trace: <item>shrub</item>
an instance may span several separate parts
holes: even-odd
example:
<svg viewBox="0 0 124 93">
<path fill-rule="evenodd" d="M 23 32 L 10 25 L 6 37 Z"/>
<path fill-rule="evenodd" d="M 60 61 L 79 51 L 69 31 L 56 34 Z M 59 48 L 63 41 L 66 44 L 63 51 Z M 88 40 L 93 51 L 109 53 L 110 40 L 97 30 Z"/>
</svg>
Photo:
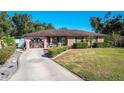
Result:
<svg viewBox="0 0 124 93">
<path fill-rule="evenodd" d="M 10 46 L 0 49 L 0 65 L 5 63 L 9 57 L 13 54 L 16 48 L 15 46 Z"/>
<path fill-rule="evenodd" d="M 124 40 L 122 40 L 120 46 L 120 47 L 124 47 Z"/>
<path fill-rule="evenodd" d="M 104 47 L 104 43 L 96 43 L 96 48 L 103 48 Z"/>
<path fill-rule="evenodd" d="M 113 47 L 113 42 L 111 41 L 106 41 L 102 43 L 97 43 L 96 46 L 98 48 L 104 48 Z"/>
<path fill-rule="evenodd" d="M 11 46 L 16 44 L 15 39 L 16 38 L 9 36 L 11 35 L 5 35 L 7 36 L 3 36 L 2 39 L 4 42 L 5 44 L 6 42 L 7 46 Z"/>
<path fill-rule="evenodd" d="M 124 47 L 124 40 L 120 40 L 118 43 L 117 47 Z"/>
<path fill-rule="evenodd" d="M 58 46 L 60 47 L 56 47 L 54 48 L 48 49 L 48 57 L 53 57 L 61 53 L 62 52 L 67 50 L 68 49 L 70 48 L 67 46 Z"/>
<path fill-rule="evenodd" d="M 87 48 L 88 46 L 88 44 L 87 43 L 79 42 L 78 43 L 74 43 L 73 46 L 73 48 L 77 48 L 75 49 L 82 48 Z"/>
</svg>

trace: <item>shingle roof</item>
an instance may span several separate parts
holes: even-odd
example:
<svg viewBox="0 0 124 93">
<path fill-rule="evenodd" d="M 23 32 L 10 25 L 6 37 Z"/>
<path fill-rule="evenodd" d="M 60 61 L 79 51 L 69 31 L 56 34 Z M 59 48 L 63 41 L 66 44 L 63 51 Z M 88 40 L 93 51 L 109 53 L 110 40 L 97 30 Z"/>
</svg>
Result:
<svg viewBox="0 0 124 93">
<path fill-rule="evenodd" d="M 103 34 L 101 34 L 90 32 L 79 30 L 58 30 L 53 29 L 49 30 L 46 30 L 35 32 L 25 34 L 24 37 L 37 37 L 50 36 L 91 36 L 89 35 L 96 36 L 106 36 Z"/>
</svg>

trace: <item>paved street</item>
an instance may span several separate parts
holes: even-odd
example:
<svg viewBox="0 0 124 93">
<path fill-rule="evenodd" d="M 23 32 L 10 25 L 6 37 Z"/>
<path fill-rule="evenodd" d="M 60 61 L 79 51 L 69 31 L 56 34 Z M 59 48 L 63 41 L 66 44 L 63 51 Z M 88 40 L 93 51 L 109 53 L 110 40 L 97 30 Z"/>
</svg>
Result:
<svg viewBox="0 0 124 93">
<path fill-rule="evenodd" d="M 22 54 L 19 60 L 19 67 L 17 71 L 13 77 L 12 75 L 11 81 L 37 81 L 41 80 L 46 81 L 48 80 L 53 81 L 51 80 L 60 81 L 74 81 L 83 80 L 81 79 L 66 69 L 56 63 L 50 59 L 42 56 L 43 54 L 43 50 L 41 49 L 32 49 L 27 51 Z"/>
</svg>

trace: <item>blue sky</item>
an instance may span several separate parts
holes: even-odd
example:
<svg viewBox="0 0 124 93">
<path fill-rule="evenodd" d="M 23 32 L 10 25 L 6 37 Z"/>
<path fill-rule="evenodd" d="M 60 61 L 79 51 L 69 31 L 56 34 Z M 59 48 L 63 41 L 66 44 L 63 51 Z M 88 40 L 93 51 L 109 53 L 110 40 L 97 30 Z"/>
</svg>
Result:
<svg viewBox="0 0 124 93">
<path fill-rule="evenodd" d="M 55 28 L 67 27 L 69 29 L 76 29 L 80 30 L 93 31 L 92 27 L 91 27 L 89 19 L 91 18 L 89 17 L 98 16 L 104 18 L 104 15 L 108 12 L 106 11 L 21 11 L 23 12 L 19 11 L 10 11 L 7 13 L 11 16 L 14 16 L 12 15 L 16 12 L 17 13 L 26 13 L 31 15 L 33 19 L 34 20 L 42 22 L 51 23 L 55 26 Z M 118 13 L 124 15 L 124 12 L 120 11 L 116 12 L 118 11 L 114 11 L 113 10 L 112 15 L 117 15 Z"/>
</svg>

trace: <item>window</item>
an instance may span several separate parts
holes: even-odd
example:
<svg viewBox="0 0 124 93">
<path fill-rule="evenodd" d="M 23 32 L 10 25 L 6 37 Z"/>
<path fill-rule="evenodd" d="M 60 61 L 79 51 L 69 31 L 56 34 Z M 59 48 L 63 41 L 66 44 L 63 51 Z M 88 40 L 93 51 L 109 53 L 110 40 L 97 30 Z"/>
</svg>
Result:
<svg viewBox="0 0 124 93">
<path fill-rule="evenodd" d="M 61 45 L 66 45 L 67 43 L 67 38 L 65 37 L 59 37 L 59 43 L 63 44 Z"/>
<path fill-rule="evenodd" d="M 76 42 L 83 42 L 83 37 L 81 36 L 79 37 L 75 37 Z"/>
</svg>

